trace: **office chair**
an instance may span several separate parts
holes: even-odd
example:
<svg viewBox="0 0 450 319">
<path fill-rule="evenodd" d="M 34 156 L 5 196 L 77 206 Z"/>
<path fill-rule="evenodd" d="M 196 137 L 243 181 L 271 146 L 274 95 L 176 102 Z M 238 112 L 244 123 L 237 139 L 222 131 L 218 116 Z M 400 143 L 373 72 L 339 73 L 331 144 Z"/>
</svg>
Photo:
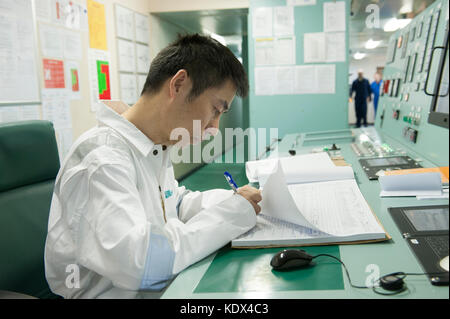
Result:
<svg viewBox="0 0 450 319">
<path fill-rule="evenodd" d="M 24 121 L 0 124 L 0 290 L 13 292 L 40 298 L 58 298 L 51 291 L 45 278 L 44 261 L 44 252 L 49 213 L 55 179 L 60 166 L 58 152 L 53 124 L 47 121 Z"/>
</svg>

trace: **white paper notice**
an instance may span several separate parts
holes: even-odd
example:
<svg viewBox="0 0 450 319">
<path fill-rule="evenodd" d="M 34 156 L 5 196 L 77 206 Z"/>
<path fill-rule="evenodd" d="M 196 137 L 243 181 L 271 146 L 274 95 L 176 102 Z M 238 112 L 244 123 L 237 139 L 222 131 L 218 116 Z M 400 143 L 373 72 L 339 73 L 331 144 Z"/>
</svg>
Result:
<svg viewBox="0 0 450 319">
<path fill-rule="evenodd" d="M 72 128 L 64 128 L 56 130 L 56 136 L 57 142 L 60 158 L 61 164 L 68 153 L 73 142 L 73 139 Z"/>
<path fill-rule="evenodd" d="M 115 8 L 116 28 L 117 36 L 130 40 L 134 40 L 134 30 L 133 11 L 116 4 Z"/>
<path fill-rule="evenodd" d="M 41 118 L 40 109 L 40 105 L 25 105 L 20 107 L 19 116 L 19 120 L 23 121 L 30 120 L 40 120 Z"/>
<path fill-rule="evenodd" d="M 31 1 L 21 0 L 2 0 L 0 12 L 0 100 L 4 102 L 19 101 L 39 101 L 38 79 L 35 55 L 35 49 L 34 28 L 32 16 Z"/>
<path fill-rule="evenodd" d="M 148 16 L 136 13 L 134 13 L 135 19 L 135 32 L 136 38 L 135 36 L 136 41 L 144 43 L 148 43 L 149 41 L 149 21 Z"/>
<path fill-rule="evenodd" d="M 53 123 L 55 129 L 70 128 L 72 127 L 70 107 L 69 92 L 64 89 L 42 89 L 42 107 L 43 119 L 50 121 Z"/>
<path fill-rule="evenodd" d="M 37 0 L 39 1 L 34 1 L 35 5 L 36 15 L 37 19 L 49 22 L 51 19 L 51 1 L 49 0 Z"/>
<path fill-rule="evenodd" d="M 134 43 L 130 41 L 118 39 L 117 42 L 118 48 L 119 70 L 119 71 L 134 72 L 135 72 L 136 68 L 136 61 Z"/>
<path fill-rule="evenodd" d="M 137 100 L 137 89 L 136 76 L 133 74 L 122 74 L 121 72 L 120 77 L 120 84 L 121 100 L 126 103 L 130 105 L 133 105 Z"/>
<path fill-rule="evenodd" d="M 333 33 L 325 33 L 326 41 L 326 62 L 345 62 L 347 56 L 345 32 L 335 32 Z"/>
<path fill-rule="evenodd" d="M 71 31 L 66 31 L 63 33 L 64 41 L 64 57 L 68 59 L 81 60 L 82 58 L 82 47 L 81 36 L 79 32 Z"/>
<path fill-rule="evenodd" d="M 295 37 L 283 37 L 281 38 L 277 38 L 275 48 L 275 65 L 296 65 L 296 44 Z"/>
<path fill-rule="evenodd" d="M 276 67 L 255 67 L 255 95 L 272 95 L 274 90 L 276 74 Z"/>
<path fill-rule="evenodd" d="M 294 92 L 294 69 L 293 65 L 288 67 L 277 67 L 276 70 L 276 85 L 274 94 L 280 94 L 278 95 L 289 94 L 293 94 Z"/>
<path fill-rule="evenodd" d="M 295 94 L 312 94 L 317 92 L 316 69 L 314 65 L 299 65 L 295 67 Z"/>
<path fill-rule="evenodd" d="M 290 6 L 301 6 L 312 5 L 316 5 L 316 0 L 287 0 L 287 5 Z"/>
<path fill-rule="evenodd" d="M 346 9 L 344 1 L 338 1 L 334 2 L 325 2 L 323 5 L 323 32 L 329 32 L 346 31 Z"/>
<path fill-rule="evenodd" d="M 259 38 L 255 39 L 255 65 L 257 66 L 274 65 L 275 63 L 275 39 L 273 38 Z"/>
<path fill-rule="evenodd" d="M 335 64 L 327 64 L 323 65 L 316 65 L 316 78 L 318 90 L 317 93 L 322 94 L 335 94 L 335 87 L 336 77 Z"/>
<path fill-rule="evenodd" d="M 20 120 L 20 111 L 19 107 L 15 106 L 10 107 L 0 106 L 0 123 L 14 122 Z"/>
<path fill-rule="evenodd" d="M 150 64 L 150 56 L 149 47 L 146 45 L 138 44 L 137 42 L 136 46 L 136 50 L 137 68 L 137 72 L 143 73 L 147 73 L 149 72 Z"/>
<path fill-rule="evenodd" d="M 295 71 L 295 94 L 335 94 L 335 64 L 325 65 L 304 65 L 296 66 Z"/>
<path fill-rule="evenodd" d="M 62 59 L 64 54 L 64 44 L 62 30 L 53 26 L 48 25 L 41 23 L 39 25 L 40 35 L 40 39 L 42 54 L 42 56 Z"/>
<path fill-rule="evenodd" d="M 321 32 L 317 33 L 304 33 L 304 63 L 310 63 L 325 62 L 326 58 L 326 50 L 325 37 L 325 33 Z"/>
<path fill-rule="evenodd" d="M 274 35 L 279 36 L 294 35 L 294 8 L 291 6 L 282 6 L 274 8 L 274 23 L 273 28 Z"/>
<path fill-rule="evenodd" d="M 273 32 L 273 9 L 270 7 L 260 7 L 253 10 L 252 16 L 252 21 L 253 37 L 263 37 L 272 36 Z"/>
</svg>

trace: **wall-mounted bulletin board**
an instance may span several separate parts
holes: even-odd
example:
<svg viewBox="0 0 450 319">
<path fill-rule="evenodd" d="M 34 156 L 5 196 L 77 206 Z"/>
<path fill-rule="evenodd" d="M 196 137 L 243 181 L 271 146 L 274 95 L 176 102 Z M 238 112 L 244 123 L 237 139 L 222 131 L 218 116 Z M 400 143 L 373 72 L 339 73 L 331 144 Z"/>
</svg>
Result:
<svg viewBox="0 0 450 319">
<path fill-rule="evenodd" d="M 145 15 L 135 12 L 116 3 L 115 8 L 116 44 L 117 42 L 118 71 L 120 90 L 120 99 L 129 105 L 133 105 L 138 99 L 144 85 L 150 67 L 149 35 L 149 17 Z"/>
<path fill-rule="evenodd" d="M 35 21 L 33 17 L 33 13 L 32 2 L 28 0 L 0 0 L 0 122 L 7 122 L 23 120 L 40 119 L 40 106 L 41 102 L 37 70 L 38 66 L 37 61 L 37 52 Z"/>
</svg>

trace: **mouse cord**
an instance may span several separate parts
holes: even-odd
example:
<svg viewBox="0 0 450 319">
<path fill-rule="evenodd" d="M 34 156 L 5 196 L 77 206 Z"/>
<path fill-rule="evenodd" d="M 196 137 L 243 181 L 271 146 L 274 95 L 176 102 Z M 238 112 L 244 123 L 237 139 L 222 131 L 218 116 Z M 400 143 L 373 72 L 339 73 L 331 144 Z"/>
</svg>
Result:
<svg viewBox="0 0 450 319">
<path fill-rule="evenodd" d="M 350 278 L 350 276 L 347 268 L 345 264 L 338 258 L 332 255 L 326 254 L 319 254 L 317 255 L 312 257 L 312 259 L 314 259 L 321 256 L 324 256 L 332 258 L 336 260 L 340 263 L 341 263 L 344 268 L 347 277 L 350 284 L 353 288 L 364 289 L 369 288 L 371 287 L 363 286 L 358 286 L 353 284 Z"/>
<path fill-rule="evenodd" d="M 373 287 L 364 286 L 360 286 L 354 285 L 351 281 L 349 273 L 347 268 L 345 264 L 338 258 L 332 255 L 326 254 L 319 254 L 317 255 L 312 257 L 312 259 L 323 256 L 332 258 L 336 260 L 340 263 L 341 263 L 346 273 L 346 275 L 350 284 L 353 288 L 364 289 L 372 288 L 373 291 L 378 294 L 387 296 L 391 295 L 395 295 L 400 293 L 408 289 L 406 285 L 401 289 L 390 293 L 386 292 L 382 292 L 376 289 L 376 285 L 371 286 Z M 433 275 L 446 274 L 447 272 L 420 273 L 413 273 L 395 272 L 397 273 L 393 273 L 385 275 L 379 278 L 376 282 L 378 283 L 383 277 L 392 276 L 396 277 L 399 276 L 404 276 L 400 279 L 402 279 L 409 275 L 411 276 L 426 275 Z"/>
</svg>

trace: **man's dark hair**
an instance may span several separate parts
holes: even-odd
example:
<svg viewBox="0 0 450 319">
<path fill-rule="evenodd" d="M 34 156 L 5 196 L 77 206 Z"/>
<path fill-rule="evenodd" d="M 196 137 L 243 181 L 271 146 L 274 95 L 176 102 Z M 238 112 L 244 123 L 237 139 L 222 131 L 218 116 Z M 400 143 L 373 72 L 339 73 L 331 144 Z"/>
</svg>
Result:
<svg viewBox="0 0 450 319">
<path fill-rule="evenodd" d="M 237 90 L 237 95 L 241 97 L 246 97 L 248 93 L 248 81 L 246 73 L 242 65 L 239 61 L 229 49 L 211 37 L 197 34 L 180 36 L 178 40 L 163 49 L 153 60 L 143 89 L 141 95 L 155 93 L 159 91 L 166 80 L 174 75 L 181 69 L 185 69 L 193 84 L 192 89 L 188 98 L 192 100 L 200 95 L 207 89 L 221 86 L 227 80 L 231 80 L 234 84 Z"/>
</svg>

